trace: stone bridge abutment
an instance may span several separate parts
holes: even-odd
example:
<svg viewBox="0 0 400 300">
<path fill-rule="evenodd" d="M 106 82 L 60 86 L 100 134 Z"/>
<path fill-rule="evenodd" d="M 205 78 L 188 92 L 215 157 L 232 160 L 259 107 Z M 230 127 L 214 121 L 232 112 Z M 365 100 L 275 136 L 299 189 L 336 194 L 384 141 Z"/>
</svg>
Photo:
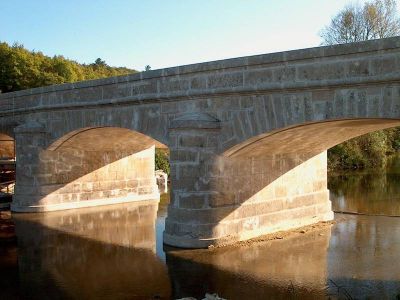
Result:
<svg viewBox="0 0 400 300">
<path fill-rule="evenodd" d="M 360 43 L 307 49 L 226 60 L 151 71 L 125 76 L 35 89 L 0 95 L 0 132 L 14 128 L 17 153 L 17 184 L 12 208 L 17 211 L 46 211 L 138 200 L 157 197 L 154 175 L 154 147 L 168 147 L 170 152 L 171 176 L 171 198 L 164 236 L 165 243 L 175 246 L 193 248 L 238 241 L 268 233 L 332 219 L 327 183 L 326 149 L 346 140 L 369 132 L 400 125 L 400 37 Z"/>
</svg>

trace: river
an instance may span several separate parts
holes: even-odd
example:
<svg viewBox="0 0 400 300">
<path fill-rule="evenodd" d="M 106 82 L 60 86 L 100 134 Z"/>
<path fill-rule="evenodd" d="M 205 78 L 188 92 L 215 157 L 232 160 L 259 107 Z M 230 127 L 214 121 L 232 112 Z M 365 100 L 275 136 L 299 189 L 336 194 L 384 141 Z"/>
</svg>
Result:
<svg viewBox="0 0 400 300">
<path fill-rule="evenodd" d="M 221 297 L 230 299 L 400 299 L 400 218 L 394 216 L 400 216 L 400 159 L 392 161 L 386 172 L 353 172 L 342 175 L 329 176 L 329 186 L 334 211 L 358 213 L 354 214 L 335 213 L 335 224 L 282 239 L 256 243 L 238 247 L 228 247 L 211 250 L 184 250 L 170 249 L 162 245 L 162 233 L 167 213 L 168 198 L 165 194 L 158 205 L 153 201 L 40 214 L 19 214 L 14 216 L 16 239 L 0 242 L 0 299 L 173 299 L 185 297 L 203 298 L 206 293 L 216 293 Z"/>
</svg>

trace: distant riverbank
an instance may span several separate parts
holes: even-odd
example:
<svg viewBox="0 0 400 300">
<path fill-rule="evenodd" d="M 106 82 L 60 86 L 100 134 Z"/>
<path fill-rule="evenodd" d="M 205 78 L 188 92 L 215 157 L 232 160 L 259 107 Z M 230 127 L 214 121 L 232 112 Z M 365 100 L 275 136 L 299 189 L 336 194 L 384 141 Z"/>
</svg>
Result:
<svg viewBox="0 0 400 300">
<path fill-rule="evenodd" d="M 328 150 L 328 170 L 333 171 L 376 168 L 381 169 L 385 168 L 388 162 L 392 156 L 400 153 L 400 128 L 397 127 L 370 133 L 344 142 Z"/>
</svg>

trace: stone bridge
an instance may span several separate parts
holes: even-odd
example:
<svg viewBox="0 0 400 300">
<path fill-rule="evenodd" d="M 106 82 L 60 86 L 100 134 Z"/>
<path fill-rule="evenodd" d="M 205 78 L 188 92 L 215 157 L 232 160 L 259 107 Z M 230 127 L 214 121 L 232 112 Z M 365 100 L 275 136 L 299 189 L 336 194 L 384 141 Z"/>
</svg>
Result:
<svg viewBox="0 0 400 300">
<path fill-rule="evenodd" d="M 400 37 L 359 43 L 307 49 L 217 61 L 144 72 L 125 76 L 38 88 L 0 95 L 0 140 L 14 139 L 16 143 L 16 188 L 11 210 L 18 212 L 35 212 L 67 209 L 159 198 L 154 175 L 154 147 L 167 147 L 170 152 L 172 195 L 164 236 L 165 244 L 192 248 L 247 239 L 275 231 L 288 229 L 333 218 L 327 187 L 326 149 L 346 140 L 369 132 L 400 125 Z M 2 155 L 7 157 L 13 148 L 2 143 Z"/>
</svg>

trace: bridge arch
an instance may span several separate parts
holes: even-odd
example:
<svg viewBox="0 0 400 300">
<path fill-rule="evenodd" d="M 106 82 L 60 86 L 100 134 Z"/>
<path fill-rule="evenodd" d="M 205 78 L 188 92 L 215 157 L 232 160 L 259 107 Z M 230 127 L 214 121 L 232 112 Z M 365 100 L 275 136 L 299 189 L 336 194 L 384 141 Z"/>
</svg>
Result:
<svg viewBox="0 0 400 300">
<path fill-rule="evenodd" d="M 286 212 L 295 210 L 298 218 L 304 217 L 310 222 L 330 218 L 332 214 L 324 182 L 326 178 L 325 149 L 341 140 L 372 130 L 389 127 L 393 124 L 373 120 L 398 120 L 400 116 L 400 37 L 387 39 L 253 56 L 177 67 L 79 83 L 59 85 L 0 95 L 0 128 L 10 128 L 17 124 L 23 124 L 14 129 L 17 148 L 17 201 L 16 210 L 43 204 L 42 181 L 53 176 L 41 172 L 39 166 L 50 152 L 49 145 L 56 147 L 52 154 L 68 149 L 71 153 L 80 151 L 72 147 L 74 136 L 84 136 L 86 128 L 103 127 L 116 127 L 130 129 L 150 137 L 168 146 L 171 154 L 171 177 L 174 184 L 164 237 L 167 244 L 183 247 L 201 247 L 244 239 L 281 228 L 291 228 L 300 224 L 289 221 L 296 219 Z M 271 191 L 274 204 L 267 205 L 262 202 L 264 195 L 242 203 L 252 195 L 243 183 L 262 188 L 266 177 L 276 184 Z M 258 171 L 259 157 L 269 161 L 268 175 Z M 296 199 L 288 197 L 285 183 L 289 183 L 299 195 Z M 310 203 L 320 197 L 322 202 L 305 209 L 301 203 Z M 300 184 L 308 174 L 314 174 L 308 186 Z M 53 163 L 62 173 L 69 171 L 66 165 Z M 244 180 L 245 174 L 256 171 L 251 178 Z M 337 132 L 342 132 L 343 137 L 338 137 Z"/>
<path fill-rule="evenodd" d="M 350 118 L 346 119 L 332 119 L 303 123 L 274 130 L 252 137 L 227 149 L 220 144 L 220 153 L 211 157 L 197 168 L 204 169 L 193 186 L 205 186 L 208 192 L 196 192 L 183 194 L 178 201 L 181 208 L 170 207 L 165 235 L 165 242 L 185 247 L 204 247 L 213 244 L 227 244 L 282 230 L 286 230 L 333 219 L 333 214 L 327 186 L 327 149 L 358 136 L 380 130 L 400 126 L 400 119 L 388 118 Z M 186 235 L 183 226 L 175 223 L 178 218 L 189 223 L 198 222 L 195 241 Z M 178 241 L 169 235 L 171 234 L 185 236 Z"/>
<path fill-rule="evenodd" d="M 19 153 L 18 159 L 24 162 L 24 167 L 36 171 L 31 173 L 17 170 L 17 185 L 12 206 L 13 211 L 47 211 L 104 205 L 134 201 L 160 199 L 154 173 L 154 162 L 155 148 L 168 148 L 165 145 L 150 137 L 130 129 L 115 127 L 96 127 L 84 128 L 70 132 L 46 146 L 46 133 L 41 132 L 40 125 L 35 134 L 30 133 L 32 145 L 42 145 L 42 148 L 35 147 L 37 153 L 31 153 L 24 148 L 33 149 L 27 144 L 18 147 Z M 29 206 L 23 205 L 27 198 L 31 198 Z"/>
<path fill-rule="evenodd" d="M 351 139 L 368 133 L 385 129 L 400 126 L 400 119 L 370 118 L 359 118 L 355 119 L 335 119 L 323 121 L 300 124 L 273 131 L 250 138 L 243 142 L 228 149 L 221 154 L 225 157 L 252 157 L 264 155 L 282 155 L 293 154 L 320 153 L 334 146 Z"/>
</svg>

